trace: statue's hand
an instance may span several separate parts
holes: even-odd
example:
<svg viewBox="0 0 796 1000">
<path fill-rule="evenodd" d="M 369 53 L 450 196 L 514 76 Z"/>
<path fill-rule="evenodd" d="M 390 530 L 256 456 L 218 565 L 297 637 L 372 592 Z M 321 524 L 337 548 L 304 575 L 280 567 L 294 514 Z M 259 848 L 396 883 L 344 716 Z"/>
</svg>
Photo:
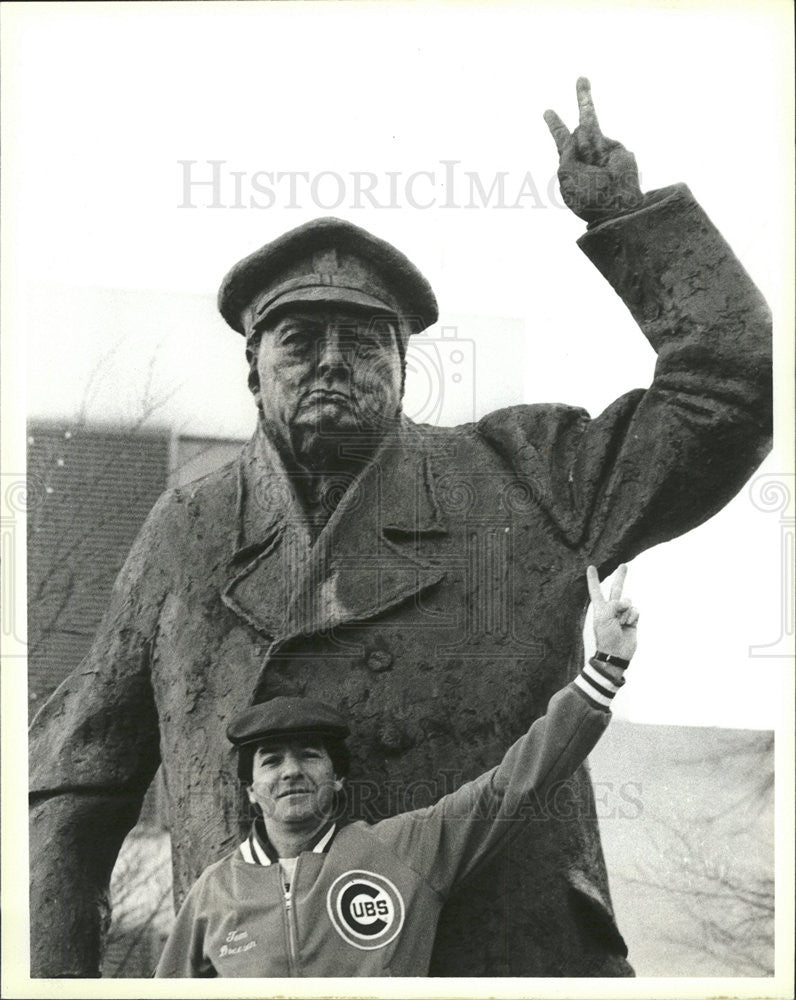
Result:
<svg viewBox="0 0 796 1000">
<path fill-rule="evenodd" d="M 579 217 L 590 223 L 603 221 L 637 208 L 643 200 L 635 157 L 618 142 L 605 137 L 600 129 L 592 99 L 589 80 L 582 77 L 577 80 L 577 95 L 579 107 L 579 125 L 571 134 L 555 111 L 549 110 L 543 114 L 554 140 L 560 157 L 558 175 L 562 196 L 567 206 Z"/>
<path fill-rule="evenodd" d="M 587 570 L 587 582 L 592 604 L 595 639 L 597 650 L 630 661 L 636 649 L 639 613 L 628 598 L 622 598 L 622 590 L 628 567 L 624 564 L 619 567 L 612 583 L 608 600 L 603 596 L 596 568 L 590 565 Z"/>
</svg>

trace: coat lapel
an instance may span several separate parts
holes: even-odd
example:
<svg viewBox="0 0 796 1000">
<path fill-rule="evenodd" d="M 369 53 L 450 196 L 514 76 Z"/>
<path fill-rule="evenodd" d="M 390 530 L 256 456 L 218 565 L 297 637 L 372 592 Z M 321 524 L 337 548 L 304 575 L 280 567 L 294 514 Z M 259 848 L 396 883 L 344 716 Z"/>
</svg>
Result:
<svg viewBox="0 0 796 1000">
<path fill-rule="evenodd" d="M 228 579 L 222 591 L 222 601 L 243 620 L 271 639 L 281 636 L 287 628 L 289 606 L 292 594 L 309 559 L 310 538 L 304 517 L 289 478 L 278 455 L 259 427 L 239 459 L 236 509 L 237 525 L 236 539 L 228 570 Z"/>
<path fill-rule="evenodd" d="M 445 575 L 434 555 L 435 542 L 447 534 L 444 520 L 434 499 L 432 457 L 424 448 L 420 434 L 406 421 L 397 433 L 387 436 L 361 475 L 348 484 L 337 506 L 313 547 L 300 507 L 286 472 L 268 443 L 261 440 L 243 452 L 239 481 L 237 546 L 231 565 L 232 575 L 222 595 L 225 605 L 275 643 L 300 635 L 323 633 L 338 626 L 374 617 L 441 581 Z"/>
</svg>

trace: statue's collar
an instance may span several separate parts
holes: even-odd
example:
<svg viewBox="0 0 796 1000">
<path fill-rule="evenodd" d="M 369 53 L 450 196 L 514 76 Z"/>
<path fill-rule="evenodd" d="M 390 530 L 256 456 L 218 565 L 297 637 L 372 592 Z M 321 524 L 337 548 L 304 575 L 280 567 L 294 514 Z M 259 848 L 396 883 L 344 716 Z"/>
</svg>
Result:
<svg viewBox="0 0 796 1000">
<path fill-rule="evenodd" d="M 395 428 L 383 436 L 373 455 L 358 475 L 340 473 L 338 485 L 333 478 L 331 489 L 338 491 L 339 501 L 321 535 L 360 509 L 367 499 L 369 518 L 378 517 L 380 527 L 389 533 L 412 535 L 445 532 L 446 526 L 434 493 L 434 447 L 408 418 L 402 416 Z M 237 555 L 260 545 L 278 528 L 287 526 L 310 547 L 310 536 L 304 511 L 297 494 L 303 472 L 289 471 L 261 423 L 243 450 L 239 462 L 237 508 L 238 522 L 235 549 Z"/>
<path fill-rule="evenodd" d="M 433 438 L 405 420 L 395 433 L 385 438 L 361 474 L 351 481 L 313 546 L 288 474 L 269 442 L 256 435 L 242 453 L 239 467 L 237 544 L 229 567 L 231 575 L 221 597 L 226 605 L 248 623 L 277 642 L 373 617 L 438 583 L 444 575 L 438 543 L 448 532 L 434 494 Z"/>
</svg>

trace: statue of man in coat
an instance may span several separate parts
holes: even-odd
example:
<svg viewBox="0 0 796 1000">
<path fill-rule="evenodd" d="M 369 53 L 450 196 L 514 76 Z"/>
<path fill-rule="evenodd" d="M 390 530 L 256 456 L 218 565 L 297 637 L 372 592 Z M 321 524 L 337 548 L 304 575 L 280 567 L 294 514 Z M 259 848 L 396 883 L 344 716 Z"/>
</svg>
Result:
<svg viewBox="0 0 796 1000">
<path fill-rule="evenodd" d="M 565 405 L 521 405 L 493 412 L 476 423 L 447 429 L 413 424 L 400 413 L 407 338 L 436 322 L 437 305 L 429 283 L 395 247 L 346 222 L 324 217 L 287 233 L 237 264 L 223 281 L 218 302 L 225 320 L 245 337 L 250 386 L 259 410 L 258 428 L 236 462 L 196 482 L 167 492 L 155 506 L 121 572 L 89 657 L 42 709 L 32 726 L 31 763 L 32 975 L 91 976 L 98 970 L 105 894 L 114 859 L 160 761 L 169 805 L 177 904 L 206 866 L 229 852 L 243 836 L 235 766 L 223 735 L 226 722 L 252 703 L 284 695 L 307 695 L 339 706 L 352 724 L 351 810 L 371 820 L 420 805 L 419 787 L 433 799 L 491 767 L 581 665 L 585 567 L 593 562 L 607 575 L 622 561 L 705 522 L 737 493 L 770 447 L 770 320 L 766 305 L 726 243 L 682 184 L 642 195 L 633 156 L 600 132 L 586 80 L 577 83 L 581 122 L 572 134 L 552 111 L 545 115 L 560 154 L 559 179 L 566 204 L 589 224 L 578 244 L 625 302 L 659 357 L 651 386 L 624 394 L 597 417 Z M 624 941 L 614 921 L 589 779 L 583 769 L 532 819 L 520 820 L 508 843 L 445 902 L 430 972 L 445 976 L 632 976 Z"/>
</svg>

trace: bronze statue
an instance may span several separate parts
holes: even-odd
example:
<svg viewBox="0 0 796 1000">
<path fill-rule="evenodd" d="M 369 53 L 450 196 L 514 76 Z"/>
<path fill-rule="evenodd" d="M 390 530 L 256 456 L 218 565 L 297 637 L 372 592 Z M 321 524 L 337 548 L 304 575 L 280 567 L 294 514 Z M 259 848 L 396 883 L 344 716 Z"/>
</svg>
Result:
<svg viewBox="0 0 796 1000">
<path fill-rule="evenodd" d="M 206 866 L 233 850 L 247 824 L 223 727 L 249 704 L 279 696 L 308 695 L 339 707 L 352 725 L 352 810 L 372 820 L 418 805 L 421 785 L 431 801 L 491 767 L 581 665 L 585 567 L 593 562 L 603 575 L 647 548 L 688 531 L 713 515 L 736 494 L 769 449 L 771 422 L 770 319 L 766 305 L 725 242 L 682 184 L 641 195 L 633 155 L 600 133 L 586 80 L 578 83 L 581 122 L 572 135 L 551 111 L 546 116 L 560 154 L 560 180 L 566 203 L 590 225 L 578 244 L 625 302 L 659 356 L 652 386 L 628 392 L 593 420 L 580 408 L 545 404 L 510 407 L 456 429 L 414 425 L 399 413 L 407 337 L 436 321 L 436 301 L 423 275 L 396 249 L 348 223 L 322 218 L 281 237 L 234 267 L 221 287 L 220 308 L 228 322 L 246 337 L 251 386 L 260 411 L 257 429 L 236 463 L 160 498 L 129 555 L 91 652 L 43 708 L 33 724 L 31 750 L 32 975 L 97 975 L 105 890 L 115 856 L 160 760 L 169 801 L 177 904 Z M 612 913 L 589 779 L 581 768 L 571 783 L 449 899 L 442 912 L 431 965 L 431 975 L 596 976 L 633 974 Z"/>
</svg>

